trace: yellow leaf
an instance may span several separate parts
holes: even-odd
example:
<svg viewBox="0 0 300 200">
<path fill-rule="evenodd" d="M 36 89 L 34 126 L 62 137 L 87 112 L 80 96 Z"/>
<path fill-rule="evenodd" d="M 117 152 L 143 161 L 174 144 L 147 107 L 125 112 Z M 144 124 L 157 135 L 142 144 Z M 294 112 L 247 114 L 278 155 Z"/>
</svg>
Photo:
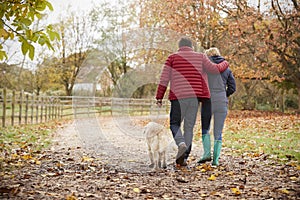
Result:
<svg viewBox="0 0 300 200">
<path fill-rule="evenodd" d="M 234 172 L 232 171 L 225 173 L 230 176 L 234 175 Z"/>
<path fill-rule="evenodd" d="M 133 191 L 137 193 L 140 193 L 140 189 L 138 188 L 134 188 Z"/>
<path fill-rule="evenodd" d="M 231 188 L 231 190 L 234 194 L 239 195 L 241 194 L 240 190 L 237 188 Z"/>
<path fill-rule="evenodd" d="M 83 156 L 82 158 L 82 162 L 90 162 L 94 160 L 95 159 L 91 158 Z"/>
<path fill-rule="evenodd" d="M 289 180 L 296 181 L 297 181 L 298 178 L 294 176 L 293 176 L 289 178 L 291 179 Z"/>
<path fill-rule="evenodd" d="M 289 194 L 289 191 L 286 189 L 280 189 L 279 191 L 284 194 Z"/>
<path fill-rule="evenodd" d="M 215 175 L 211 175 L 208 179 L 208 180 L 215 181 L 216 180 L 216 176 Z"/>
<path fill-rule="evenodd" d="M 197 171 L 198 170 L 201 170 L 202 168 L 202 166 L 198 166 L 200 165 L 196 166 Z"/>
<path fill-rule="evenodd" d="M 32 158 L 32 156 L 28 154 L 24 155 L 22 157 L 23 160 L 28 160 Z"/>
<path fill-rule="evenodd" d="M 19 156 L 17 154 L 13 154 L 11 155 L 12 159 L 15 159 Z"/>
<path fill-rule="evenodd" d="M 67 195 L 66 200 L 77 200 L 77 198 L 73 195 L 75 194 L 72 194 L 68 196 Z"/>
</svg>

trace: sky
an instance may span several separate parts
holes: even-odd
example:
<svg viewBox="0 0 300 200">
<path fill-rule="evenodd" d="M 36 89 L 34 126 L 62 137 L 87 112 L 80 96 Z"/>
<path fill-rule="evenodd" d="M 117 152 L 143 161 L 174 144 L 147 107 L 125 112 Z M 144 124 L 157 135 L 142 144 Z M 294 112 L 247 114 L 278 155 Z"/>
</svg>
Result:
<svg viewBox="0 0 300 200">
<path fill-rule="evenodd" d="M 108 2 L 112 4 L 112 6 L 116 5 L 118 1 L 120 1 L 125 2 L 129 0 L 49 0 L 49 1 L 52 5 L 54 9 L 54 11 L 53 12 L 49 12 L 49 17 L 47 18 L 51 21 L 49 22 L 54 22 L 58 21 L 60 15 L 68 14 L 65 12 L 68 11 L 68 7 L 71 11 L 78 11 L 76 12 L 84 11 L 88 11 L 92 9 L 94 5 L 95 5 L 99 4 L 103 2 Z M 249 0 L 250 5 L 257 6 L 257 4 L 258 0 Z M 263 4 L 268 1 L 269 0 L 261 0 L 261 4 Z M 264 7 L 263 5 L 261 6 Z"/>
<path fill-rule="evenodd" d="M 51 22 L 55 22 L 58 21 L 59 17 L 59 16 L 63 16 L 63 15 L 68 13 L 65 12 L 74 11 L 81 13 L 83 11 L 88 11 L 92 9 L 94 5 L 101 4 L 99 3 L 105 2 L 109 2 L 113 5 L 111 6 L 115 5 L 118 0 L 48 0 L 52 5 L 55 11 L 49 12 L 49 16 L 48 18 Z"/>
<path fill-rule="evenodd" d="M 61 16 L 65 16 L 69 15 L 69 12 L 73 11 L 80 12 L 80 13 L 84 11 L 86 12 L 92 9 L 95 4 L 107 1 L 109 0 L 48 0 L 52 5 L 54 10 L 52 11 L 51 12 L 48 8 L 46 12 L 48 16 L 46 22 L 45 20 L 45 24 L 51 24 L 59 22 Z M 11 57 L 8 62 L 9 63 L 21 63 L 23 59 L 23 56 L 21 55 L 20 48 L 20 44 L 16 42 L 11 42 L 13 43 L 8 43 L 9 48 L 7 49 L 9 57 Z M 110 0 L 108 1 L 113 3 L 112 4 L 118 0 Z M 33 62 L 36 62 L 36 55 L 35 58 Z"/>
</svg>

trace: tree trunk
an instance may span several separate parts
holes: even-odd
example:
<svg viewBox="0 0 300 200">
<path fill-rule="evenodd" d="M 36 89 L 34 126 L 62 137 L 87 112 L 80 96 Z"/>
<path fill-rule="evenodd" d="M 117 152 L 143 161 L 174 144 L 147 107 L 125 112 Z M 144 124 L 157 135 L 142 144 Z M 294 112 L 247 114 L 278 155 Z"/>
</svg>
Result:
<svg viewBox="0 0 300 200">
<path fill-rule="evenodd" d="M 299 84 L 297 88 L 298 90 L 298 113 L 300 113 L 300 86 Z"/>
</svg>

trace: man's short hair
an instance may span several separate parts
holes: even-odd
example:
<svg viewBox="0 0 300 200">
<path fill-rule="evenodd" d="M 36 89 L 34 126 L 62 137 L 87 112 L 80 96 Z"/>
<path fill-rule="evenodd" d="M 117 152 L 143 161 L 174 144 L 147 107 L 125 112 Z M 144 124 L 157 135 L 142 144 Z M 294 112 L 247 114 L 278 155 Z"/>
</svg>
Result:
<svg viewBox="0 0 300 200">
<path fill-rule="evenodd" d="M 180 39 L 179 43 L 179 47 L 187 46 L 192 48 L 192 41 L 188 38 L 184 37 Z"/>
</svg>

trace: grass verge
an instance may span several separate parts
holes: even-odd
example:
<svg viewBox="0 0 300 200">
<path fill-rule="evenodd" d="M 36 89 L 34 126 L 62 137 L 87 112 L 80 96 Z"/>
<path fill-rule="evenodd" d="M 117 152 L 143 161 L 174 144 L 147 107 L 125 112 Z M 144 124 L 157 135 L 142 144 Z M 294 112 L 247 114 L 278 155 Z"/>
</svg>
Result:
<svg viewBox="0 0 300 200">
<path fill-rule="evenodd" d="M 223 145 L 231 149 L 233 153 L 234 153 L 252 156 L 260 156 L 263 154 L 268 155 L 269 158 L 285 163 L 291 161 L 295 161 L 300 164 L 300 115 L 289 115 L 280 113 L 251 111 L 230 111 L 230 113 L 226 120 L 223 136 Z"/>
<path fill-rule="evenodd" d="M 34 164 L 39 164 L 39 153 L 44 149 L 48 147 L 51 143 L 51 134 L 61 125 L 57 122 L 53 121 L 47 123 L 31 125 L 12 126 L 0 128 L 0 162 L 1 172 L 8 171 L 22 166 L 27 163 Z"/>
</svg>

